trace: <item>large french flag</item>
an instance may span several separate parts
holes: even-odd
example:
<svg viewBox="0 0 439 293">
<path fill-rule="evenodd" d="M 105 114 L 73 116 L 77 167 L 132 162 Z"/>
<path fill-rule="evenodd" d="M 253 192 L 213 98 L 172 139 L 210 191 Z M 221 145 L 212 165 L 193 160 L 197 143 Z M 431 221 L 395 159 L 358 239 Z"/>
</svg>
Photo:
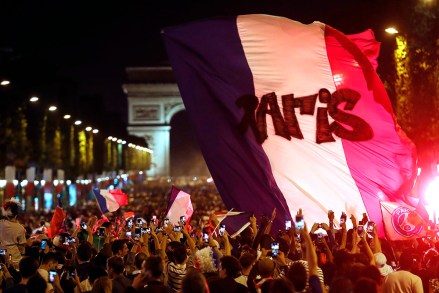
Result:
<svg viewBox="0 0 439 293">
<path fill-rule="evenodd" d="M 209 170 L 227 207 L 252 212 L 256 215 L 271 215 L 273 208 L 277 209 L 276 227 L 283 227 L 284 218 L 290 218 L 301 207 L 307 222 L 326 222 L 328 209 L 339 214 L 343 211 L 361 218 L 362 212 L 367 212 L 370 218 L 377 223 L 380 236 L 384 236 L 380 201 L 402 201 L 411 189 L 416 175 L 415 148 L 397 124 L 388 96 L 375 70 L 379 46 L 370 30 L 354 35 L 347 36 L 327 25 L 317 22 L 307 25 L 285 18 L 266 15 L 242 15 L 242 16 L 211 19 L 164 29 L 163 34 L 168 53 L 185 106 L 189 114 Z"/>
</svg>

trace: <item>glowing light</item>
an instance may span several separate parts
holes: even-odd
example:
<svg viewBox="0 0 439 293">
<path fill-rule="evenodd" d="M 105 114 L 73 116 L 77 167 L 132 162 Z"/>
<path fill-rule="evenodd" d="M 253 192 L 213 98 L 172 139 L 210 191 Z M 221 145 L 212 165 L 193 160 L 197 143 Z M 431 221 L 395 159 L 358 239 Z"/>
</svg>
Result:
<svg viewBox="0 0 439 293">
<path fill-rule="evenodd" d="M 83 121 L 77 120 L 73 123 L 76 125 L 79 125 L 83 123 L 81 122 Z"/>
<path fill-rule="evenodd" d="M 207 178 L 206 182 L 208 183 L 212 183 L 213 182 L 213 178 L 212 177 L 208 177 L 210 178 Z"/>
<path fill-rule="evenodd" d="M 37 180 L 35 180 L 34 183 L 35 186 L 39 185 L 39 181 Z"/>
<path fill-rule="evenodd" d="M 10 81 L 8 80 L 2 80 L 0 83 L 1 86 L 6 86 L 10 84 Z"/>
<path fill-rule="evenodd" d="M 49 111 L 53 111 L 52 112 L 57 110 L 57 107 L 55 106 L 50 106 L 48 109 Z"/>
<path fill-rule="evenodd" d="M 89 126 L 84 129 L 87 131 L 91 131 L 92 129 L 93 128 Z"/>
<path fill-rule="evenodd" d="M 126 141 L 124 140 L 123 139 L 121 143 L 123 144 L 126 144 Z"/>
<path fill-rule="evenodd" d="M 335 74 L 333 77 L 334 82 L 336 86 L 342 85 L 341 84 L 343 80 L 343 75 L 341 74 Z"/>
<path fill-rule="evenodd" d="M 4 188 L 6 186 L 7 182 L 6 180 L 0 180 L 0 188 Z"/>
<path fill-rule="evenodd" d="M 40 182 L 43 187 L 45 184 L 45 180 L 41 180 Z"/>
<path fill-rule="evenodd" d="M 143 171 L 139 171 L 139 174 L 142 175 L 143 173 Z"/>
<path fill-rule="evenodd" d="M 385 32 L 389 34 L 397 34 L 399 33 L 397 29 L 393 27 L 389 27 L 385 29 Z"/>
<path fill-rule="evenodd" d="M 418 166 L 417 172 L 417 176 L 420 176 L 422 169 L 419 167 Z"/>
<path fill-rule="evenodd" d="M 93 129 L 92 133 L 93 132 L 95 134 L 99 133 L 99 130 L 97 129 Z"/>
<path fill-rule="evenodd" d="M 34 96 L 30 98 L 29 101 L 32 102 L 36 102 L 40 99 L 38 97 Z"/>
<path fill-rule="evenodd" d="M 118 143 L 122 143 L 122 139 L 118 139 L 117 142 Z"/>
<path fill-rule="evenodd" d="M 53 182 L 53 185 L 56 186 L 58 185 L 59 181 L 55 179 Z"/>
<path fill-rule="evenodd" d="M 117 141 L 118 140 L 115 136 L 114 138 L 113 136 L 112 141 Z"/>
<path fill-rule="evenodd" d="M 23 180 L 24 181 L 21 181 L 20 185 L 22 186 L 20 187 L 25 187 L 28 183 L 28 181 L 27 180 Z"/>
<path fill-rule="evenodd" d="M 437 206 L 439 209 L 439 176 L 436 176 L 432 182 L 430 182 L 430 183 L 426 189 L 425 195 L 425 199 L 427 203 L 427 204 Z"/>
<path fill-rule="evenodd" d="M 17 186 L 18 184 L 18 180 L 15 180 L 14 178 L 13 182 L 14 186 Z"/>
<path fill-rule="evenodd" d="M 71 115 L 67 114 L 63 116 L 64 120 L 65 118 L 66 120 L 71 118 Z"/>
</svg>

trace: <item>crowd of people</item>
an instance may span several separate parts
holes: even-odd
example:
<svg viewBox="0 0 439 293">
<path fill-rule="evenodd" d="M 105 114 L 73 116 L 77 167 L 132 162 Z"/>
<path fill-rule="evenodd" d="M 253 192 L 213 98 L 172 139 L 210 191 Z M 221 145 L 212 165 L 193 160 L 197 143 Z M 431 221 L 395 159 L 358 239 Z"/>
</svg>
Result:
<svg viewBox="0 0 439 293">
<path fill-rule="evenodd" d="M 286 224 L 285 229 L 273 231 L 272 224 L 277 215 L 249 216 L 250 225 L 240 233 L 232 238 L 219 222 L 214 212 L 226 210 L 213 184 L 180 187 L 191 195 L 194 212 L 190 219 L 183 219 L 178 223 L 169 223 L 165 213 L 168 205 L 167 193 L 169 186 L 149 188 L 144 186 L 127 190 L 130 199 L 129 204 L 112 214 L 102 215 L 97 205 L 90 203 L 83 207 L 64 208 L 66 216 L 60 229 L 54 231 L 50 225 L 52 214 L 34 212 L 22 213 L 18 202 L 11 200 L 4 202 L 0 224 L 0 289 L 4 292 L 178 292 L 186 293 L 223 292 L 271 292 L 439 292 L 439 246 L 437 233 L 433 230 L 428 236 L 411 241 L 391 242 L 378 238 L 375 226 L 364 216 L 361 220 L 338 211 L 345 219 L 338 228 L 333 224 L 336 213 L 329 211 L 327 218 L 318 223 L 303 223 L 299 219 Z M 354 228 L 347 229 L 347 223 Z M 298 219 L 303 211 L 299 210 Z"/>
</svg>

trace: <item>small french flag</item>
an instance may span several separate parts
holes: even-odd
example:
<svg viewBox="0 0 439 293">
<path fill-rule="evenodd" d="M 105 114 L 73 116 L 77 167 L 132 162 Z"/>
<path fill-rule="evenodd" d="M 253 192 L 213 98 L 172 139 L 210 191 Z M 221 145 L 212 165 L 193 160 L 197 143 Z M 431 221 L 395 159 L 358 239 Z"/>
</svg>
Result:
<svg viewBox="0 0 439 293">
<path fill-rule="evenodd" d="M 119 206 L 124 206 L 128 204 L 128 196 L 119 189 L 115 190 L 95 189 L 93 191 L 96 198 L 101 211 L 104 214 L 109 212 L 113 212 L 119 209 L 121 207 Z"/>
</svg>

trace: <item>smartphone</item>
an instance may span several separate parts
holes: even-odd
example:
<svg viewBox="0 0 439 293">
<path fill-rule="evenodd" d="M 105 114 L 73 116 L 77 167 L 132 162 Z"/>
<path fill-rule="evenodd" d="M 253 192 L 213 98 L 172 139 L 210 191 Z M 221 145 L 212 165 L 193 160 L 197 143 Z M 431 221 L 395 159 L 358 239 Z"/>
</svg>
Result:
<svg viewBox="0 0 439 293">
<path fill-rule="evenodd" d="M 141 233 L 141 228 L 135 228 L 135 237 L 140 237 Z"/>
<path fill-rule="evenodd" d="M 364 231 L 364 227 L 363 225 L 359 225 L 357 228 L 357 233 L 361 238 L 362 236 Z"/>
<path fill-rule="evenodd" d="M 0 255 L 6 255 L 7 249 L 0 249 Z"/>
<path fill-rule="evenodd" d="M 156 225 L 157 225 L 157 218 L 154 214 L 154 217 L 153 215 L 150 221 L 151 224 Z"/>
<path fill-rule="evenodd" d="M 288 220 L 285 220 L 285 230 L 287 230 L 287 231 L 291 229 L 292 225 L 292 221 L 290 219 L 286 219 Z"/>
<path fill-rule="evenodd" d="M 105 227 L 99 227 L 98 232 L 98 236 L 103 236 L 101 237 L 105 236 Z"/>
<path fill-rule="evenodd" d="M 180 226 L 174 226 L 173 229 L 173 231 L 177 231 L 178 232 L 182 230 L 182 227 Z"/>
<path fill-rule="evenodd" d="M 131 231 L 127 232 L 126 231 L 126 236 L 131 237 L 132 235 Z"/>
<path fill-rule="evenodd" d="M 279 244 L 278 242 L 274 242 L 272 243 L 271 244 L 271 249 L 272 257 L 274 257 L 278 256 L 279 252 Z"/>
<path fill-rule="evenodd" d="M 372 233 L 374 229 L 375 223 L 373 222 L 368 222 L 367 231 L 368 233 Z"/>
<path fill-rule="evenodd" d="M 70 276 L 73 280 L 75 277 L 75 271 L 71 271 L 70 274 Z"/>
<path fill-rule="evenodd" d="M 87 230 L 87 224 L 84 222 L 83 222 L 80 224 L 82 229 L 85 230 Z"/>
<path fill-rule="evenodd" d="M 164 227 L 167 227 L 169 223 L 169 218 L 164 218 L 164 223 L 163 221 L 164 225 L 163 223 Z"/>
<path fill-rule="evenodd" d="M 346 223 L 347 216 L 343 211 L 342 214 L 340 218 L 340 224 L 342 224 Z"/>
<path fill-rule="evenodd" d="M 182 225 L 186 225 L 186 220 L 185 216 L 181 216 L 180 218 L 180 222 Z"/>
<path fill-rule="evenodd" d="M 9 254 L 9 261 L 12 261 L 12 254 Z"/>
<path fill-rule="evenodd" d="M 138 218 L 136 221 L 137 226 L 141 227 L 143 224 L 143 219 L 142 218 Z"/>
<path fill-rule="evenodd" d="M 205 232 L 203 234 L 203 238 L 206 243 L 210 242 L 209 241 L 209 233 Z"/>
<path fill-rule="evenodd" d="M 50 270 L 49 273 L 49 281 L 50 283 L 54 283 L 55 279 L 55 277 L 57 274 L 55 270 Z"/>
<path fill-rule="evenodd" d="M 322 243 L 323 234 L 321 233 L 316 234 L 318 235 L 317 240 L 318 243 Z"/>
<path fill-rule="evenodd" d="M 219 229 L 218 232 L 220 236 L 223 236 L 226 230 L 226 226 L 225 224 L 221 224 Z"/>
<path fill-rule="evenodd" d="M 132 228 L 133 224 L 133 220 L 131 217 L 127 222 L 127 228 L 130 230 Z"/>
<path fill-rule="evenodd" d="M 156 228 L 155 231 L 155 233 L 163 232 L 164 230 L 161 226 L 160 228 Z"/>
<path fill-rule="evenodd" d="M 304 220 L 303 215 L 297 215 L 295 221 L 296 219 L 295 223 L 295 227 L 297 232 L 299 233 L 304 229 L 305 225 L 305 224 Z"/>
</svg>

